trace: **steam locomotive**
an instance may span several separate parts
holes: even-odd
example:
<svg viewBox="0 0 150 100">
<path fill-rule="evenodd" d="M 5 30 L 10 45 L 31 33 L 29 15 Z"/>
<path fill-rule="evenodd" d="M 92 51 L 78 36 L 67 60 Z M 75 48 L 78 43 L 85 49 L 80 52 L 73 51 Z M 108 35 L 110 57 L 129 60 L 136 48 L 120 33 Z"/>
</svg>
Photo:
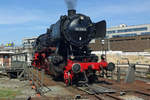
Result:
<svg viewBox="0 0 150 100">
<path fill-rule="evenodd" d="M 34 44 L 34 57 L 32 63 L 33 66 L 39 69 L 45 69 L 45 72 L 51 75 L 54 79 L 55 80 L 63 79 L 66 84 L 68 85 L 85 82 L 93 82 L 97 80 L 96 71 L 100 71 L 102 69 L 107 69 L 112 70 L 114 69 L 114 65 L 110 64 L 108 64 L 103 58 L 101 62 L 97 62 L 98 60 L 98 56 L 91 54 L 91 50 L 88 46 L 89 42 L 93 39 L 100 38 L 104 38 L 106 34 L 106 24 L 105 20 L 101 21 L 97 23 L 93 23 L 89 17 L 85 15 L 76 13 L 76 10 L 68 10 L 68 15 L 61 16 L 59 20 L 54 24 L 53 24 L 48 28 L 46 33 L 39 36 L 36 40 Z"/>
</svg>

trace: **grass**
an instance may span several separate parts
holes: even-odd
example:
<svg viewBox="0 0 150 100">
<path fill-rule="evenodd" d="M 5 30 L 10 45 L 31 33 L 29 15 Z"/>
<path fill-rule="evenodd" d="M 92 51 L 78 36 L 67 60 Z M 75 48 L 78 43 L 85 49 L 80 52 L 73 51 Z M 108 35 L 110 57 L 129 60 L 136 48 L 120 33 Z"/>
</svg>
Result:
<svg viewBox="0 0 150 100">
<path fill-rule="evenodd" d="M 0 98 L 7 98 L 12 99 L 16 97 L 20 92 L 19 91 L 15 91 L 11 89 L 0 89 Z"/>
</svg>

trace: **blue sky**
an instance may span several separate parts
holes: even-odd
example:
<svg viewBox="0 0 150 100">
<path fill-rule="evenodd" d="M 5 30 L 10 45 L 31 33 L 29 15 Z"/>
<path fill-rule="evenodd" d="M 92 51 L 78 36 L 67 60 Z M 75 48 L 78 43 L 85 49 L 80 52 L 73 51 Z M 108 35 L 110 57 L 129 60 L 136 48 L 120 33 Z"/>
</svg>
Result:
<svg viewBox="0 0 150 100">
<path fill-rule="evenodd" d="M 64 0 L 0 0 L 0 44 L 2 43 L 4 44 L 8 42 L 13 42 L 18 45 L 20 45 L 23 38 L 26 37 L 38 36 L 41 34 L 46 32 L 46 28 L 50 27 L 49 26 L 57 21 L 61 15 L 67 14 L 67 8 L 65 3 Z M 91 17 L 91 18 L 93 22 L 97 22 L 104 19 L 107 21 L 107 27 L 116 26 L 123 23 L 129 25 L 146 24 L 150 24 L 150 12 L 149 14 L 150 8 L 150 0 L 78 0 L 76 10 L 77 8 L 77 12 L 85 14 Z"/>
</svg>

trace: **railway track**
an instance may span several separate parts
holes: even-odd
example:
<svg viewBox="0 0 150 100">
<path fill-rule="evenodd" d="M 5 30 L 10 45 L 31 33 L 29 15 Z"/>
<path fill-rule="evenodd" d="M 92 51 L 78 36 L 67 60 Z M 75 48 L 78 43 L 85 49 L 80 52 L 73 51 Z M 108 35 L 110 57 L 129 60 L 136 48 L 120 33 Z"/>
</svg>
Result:
<svg viewBox="0 0 150 100">
<path fill-rule="evenodd" d="M 44 76 L 41 75 L 43 75 L 42 71 L 38 71 L 34 69 L 30 69 L 30 71 L 32 74 L 30 73 L 29 76 L 31 81 L 30 81 L 33 86 L 35 86 L 34 88 L 37 92 L 37 93 L 41 95 L 39 98 L 34 97 L 30 100 L 66 100 L 75 99 L 94 100 L 150 100 L 150 87 L 149 83 L 146 83 L 142 81 L 138 81 L 138 80 L 133 83 L 129 84 L 124 83 L 123 81 L 119 82 L 119 83 L 113 80 L 105 79 L 101 78 L 98 80 L 101 80 L 100 83 L 91 85 L 86 85 L 83 87 L 71 86 L 67 87 L 63 82 L 59 81 L 57 82 L 52 80 L 52 78 L 48 75 L 44 74 Z"/>
</svg>

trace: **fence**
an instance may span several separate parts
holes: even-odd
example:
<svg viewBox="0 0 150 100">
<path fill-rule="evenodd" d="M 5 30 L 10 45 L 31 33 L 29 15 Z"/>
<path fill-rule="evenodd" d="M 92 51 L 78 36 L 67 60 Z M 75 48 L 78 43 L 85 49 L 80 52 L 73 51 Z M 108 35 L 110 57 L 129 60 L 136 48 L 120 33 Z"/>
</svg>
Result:
<svg viewBox="0 0 150 100">
<path fill-rule="evenodd" d="M 48 88 L 44 83 L 45 72 L 43 68 L 42 71 L 39 71 L 37 68 L 35 71 L 33 67 L 30 68 L 30 66 L 27 70 L 28 76 L 28 78 L 33 86 L 31 87 L 34 88 L 35 88 L 38 94 L 43 95 L 47 92 L 51 90 L 51 89 Z"/>
<path fill-rule="evenodd" d="M 122 63 L 122 64 L 118 61 L 117 61 L 115 73 L 117 76 L 117 81 L 120 81 L 121 77 L 123 78 L 121 79 L 125 79 L 124 75 L 125 76 L 127 77 L 127 73 L 129 72 L 131 66 L 134 66 L 135 67 L 134 71 L 135 69 L 134 73 L 136 78 L 138 79 L 139 78 L 143 78 L 145 80 L 149 80 L 150 78 L 150 77 L 148 77 L 150 74 L 150 64 L 140 64 L 130 63 L 128 59 L 126 57 L 125 60 L 127 60 L 128 63 Z M 131 75 L 130 77 L 132 77 Z"/>
</svg>

